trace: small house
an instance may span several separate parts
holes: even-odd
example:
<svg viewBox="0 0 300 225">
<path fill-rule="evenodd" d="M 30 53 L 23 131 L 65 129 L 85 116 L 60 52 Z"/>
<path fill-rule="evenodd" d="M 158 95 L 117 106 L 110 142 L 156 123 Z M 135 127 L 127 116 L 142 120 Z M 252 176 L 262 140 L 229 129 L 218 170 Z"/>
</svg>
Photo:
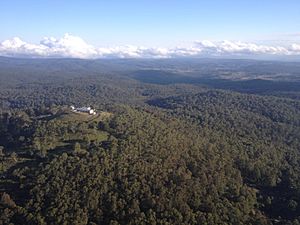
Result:
<svg viewBox="0 0 300 225">
<path fill-rule="evenodd" d="M 96 115 L 96 110 L 91 107 L 81 107 L 77 108 L 73 106 L 71 106 L 72 111 L 77 112 L 87 113 L 91 115 Z"/>
</svg>

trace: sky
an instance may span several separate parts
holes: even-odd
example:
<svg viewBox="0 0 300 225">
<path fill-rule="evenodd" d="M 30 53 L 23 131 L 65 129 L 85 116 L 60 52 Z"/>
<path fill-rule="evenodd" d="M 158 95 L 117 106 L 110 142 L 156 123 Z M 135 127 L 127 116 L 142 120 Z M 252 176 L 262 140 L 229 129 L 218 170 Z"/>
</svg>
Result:
<svg viewBox="0 0 300 225">
<path fill-rule="evenodd" d="M 78 57 L 83 58 L 96 57 L 164 57 L 208 55 L 236 54 L 245 55 L 250 53 L 272 55 L 295 55 L 300 54 L 300 0 L 210 0 L 204 1 L 194 0 L 97 0 L 3 0 L 0 3 L 0 55 L 20 56 L 65 57 Z"/>
</svg>

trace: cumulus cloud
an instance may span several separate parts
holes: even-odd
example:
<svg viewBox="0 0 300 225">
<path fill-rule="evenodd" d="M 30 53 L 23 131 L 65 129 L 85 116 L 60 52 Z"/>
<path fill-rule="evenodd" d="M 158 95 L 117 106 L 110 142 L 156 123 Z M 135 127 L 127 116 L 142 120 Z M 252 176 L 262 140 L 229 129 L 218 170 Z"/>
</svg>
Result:
<svg viewBox="0 0 300 225">
<path fill-rule="evenodd" d="M 52 37 L 48 38 L 49 37 L 45 37 L 40 43 L 40 46 L 46 47 L 47 51 L 47 55 L 52 56 L 74 57 L 79 58 L 88 58 L 97 56 L 98 53 L 96 49 L 92 46 L 86 43 L 85 41 L 78 37 L 67 34 L 66 34 L 60 39 L 56 39 Z"/>
<path fill-rule="evenodd" d="M 215 55 L 224 55 L 228 54 L 237 55 L 253 55 L 257 54 L 274 55 L 289 55 L 294 53 L 296 52 L 292 51 L 285 47 L 281 46 L 274 46 L 260 45 L 253 43 L 251 43 L 236 41 L 235 42 L 226 40 L 225 41 L 219 42 L 201 41 L 196 42 L 196 43 L 203 52 L 209 53 Z"/>
<path fill-rule="evenodd" d="M 87 43 L 81 38 L 66 33 L 62 38 L 58 39 L 51 37 L 46 37 L 41 40 L 39 44 L 33 44 L 22 41 L 20 38 L 16 37 L 9 40 L 6 40 L 0 43 L 0 55 L 5 56 L 28 57 L 61 57 L 84 58 L 164 58 L 187 57 L 228 56 L 254 56 L 258 55 L 267 56 L 300 56 L 300 44 L 293 44 L 289 46 L 278 46 L 262 45 L 251 43 L 236 41 L 228 41 L 228 40 L 216 42 L 207 40 L 197 41 L 193 43 L 188 47 L 158 48 L 152 48 L 128 45 L 115 47 L 102 48 L 98 48 Z"/>
<path fill-rule="evenodd" d="M 300 55 L 300 44 L 293 44 L 292 46 L 292 50 L 299 53 Z"/>
<path fill-rule="evenodd" d="M 96 48 L 86 43 L 85 41 L 78 37 L 67 34 L 65 34 L 62 38 L 58 39 L 51 37 L 46 37 L 41 40 L 39 44 L 32 44 L 24 42 L 20 38 L 16 37 L 10 40 L 3 41 L 0 45 L 0 55 L 7 56 L 17 56 L 40 57 L 63 57 L 86 58 L 98 57 L 98 52 Z"/>
</svg>

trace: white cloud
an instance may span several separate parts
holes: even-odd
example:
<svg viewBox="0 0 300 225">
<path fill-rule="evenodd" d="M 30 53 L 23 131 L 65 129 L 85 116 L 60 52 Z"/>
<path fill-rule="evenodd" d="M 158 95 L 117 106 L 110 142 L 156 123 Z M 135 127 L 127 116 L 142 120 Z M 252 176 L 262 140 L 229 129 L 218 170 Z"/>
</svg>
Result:
<svg viewBox="0 0 300 225">
<path fill-rule="evenodd" d="M 0 45 L 0 55 L 5 56 L 28 57 L 62 57 L 85 58 L 169 58 L 174 57 L 227 56 L 255 56 L 259 55 L 266 56 L 288 56 L 292 55 L 300 56 L 300 44 L 293 44 L 289 46 L 279 46 L 265 45 L 236 41 L 229 41 L 227 40 L 218 42 L 206 40 L 193 42 L 190 47 L 157 48 L 151 48 L 134 46 L 130 45 L 104 48 L 98 48 L 90 45 L 80 38 L 66 33 L 62 38 L 58 39 L 51 37 L 46 37 L 41 40 L 39 44 L 33 44 L 22 41 L 20 38 L 16 37 L 12 39 L 3 41 Z"/>
<path fill-rule="evenodd" d="M 225 41 L 219 42 L 214 42 L 216 43 L 205 41 L 206 42 L 201 41 L 196 42 L 196 43 L 203 51 L 204 52 L 216 55 L 225 55 L 229 54 L 238 55 L 254 55 L 258 54 L 273 55 L 289 55 L 294 53 L 296 53 L 284 47 L 280 46 L 274 46 L 260 45 L 253 43 L 251 43 L 236 41 L 235 42 L 226 40 Z"/>
<path fill-rule="evenodd" d="M 292 51 L 298 52 L 300 55 L 300 44 L 293 44 L 291 48 L 292 48 Z"/>
<path fill-rule="evenodd" d="M 97 50 L 92 46 L 88 44 L 83 40 L 79 37 L 74 36 L 67 34 L 66 34 L 60 39 L 56 39 L 52 37 L 48 38 L 49 37 L 45 37 L 40 43 L 41 46 L 43 46 L 47 47 L 47 55 L 52 56 L 72 57 L 81 58 L 85 58 L 96 57 L 98 54 Z"/>
</svg>

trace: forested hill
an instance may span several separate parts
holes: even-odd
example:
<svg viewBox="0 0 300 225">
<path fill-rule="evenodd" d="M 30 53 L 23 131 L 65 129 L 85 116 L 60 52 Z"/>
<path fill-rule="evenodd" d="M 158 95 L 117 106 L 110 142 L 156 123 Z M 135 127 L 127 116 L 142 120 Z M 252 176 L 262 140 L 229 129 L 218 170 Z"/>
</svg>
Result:
<svg viewBox="0 0 300 225">
<path fill-rule="evenodd" d="M 215 60 L 211 59 L 173 60 L 107 60 L 47 59 L 31 60 L 0 58 L 0 178 L 0 224 L 198 224 L 281 224 L 300 225 L 300 91 L 297 86 L 300 72 L 298 64 L 247 60 Z M 84 106 L 92 105 L 97 111 L 98 115 L 78 114 L 71 111 L 69 105 Z M 241 86 L 242 82 L 250 82 L 257 79 L 266 82 L 266 88 L 256 86 L 254 81 L 251 85 Z M 283 89 L 276 90 L 274 83 Z"/>
</svg>

